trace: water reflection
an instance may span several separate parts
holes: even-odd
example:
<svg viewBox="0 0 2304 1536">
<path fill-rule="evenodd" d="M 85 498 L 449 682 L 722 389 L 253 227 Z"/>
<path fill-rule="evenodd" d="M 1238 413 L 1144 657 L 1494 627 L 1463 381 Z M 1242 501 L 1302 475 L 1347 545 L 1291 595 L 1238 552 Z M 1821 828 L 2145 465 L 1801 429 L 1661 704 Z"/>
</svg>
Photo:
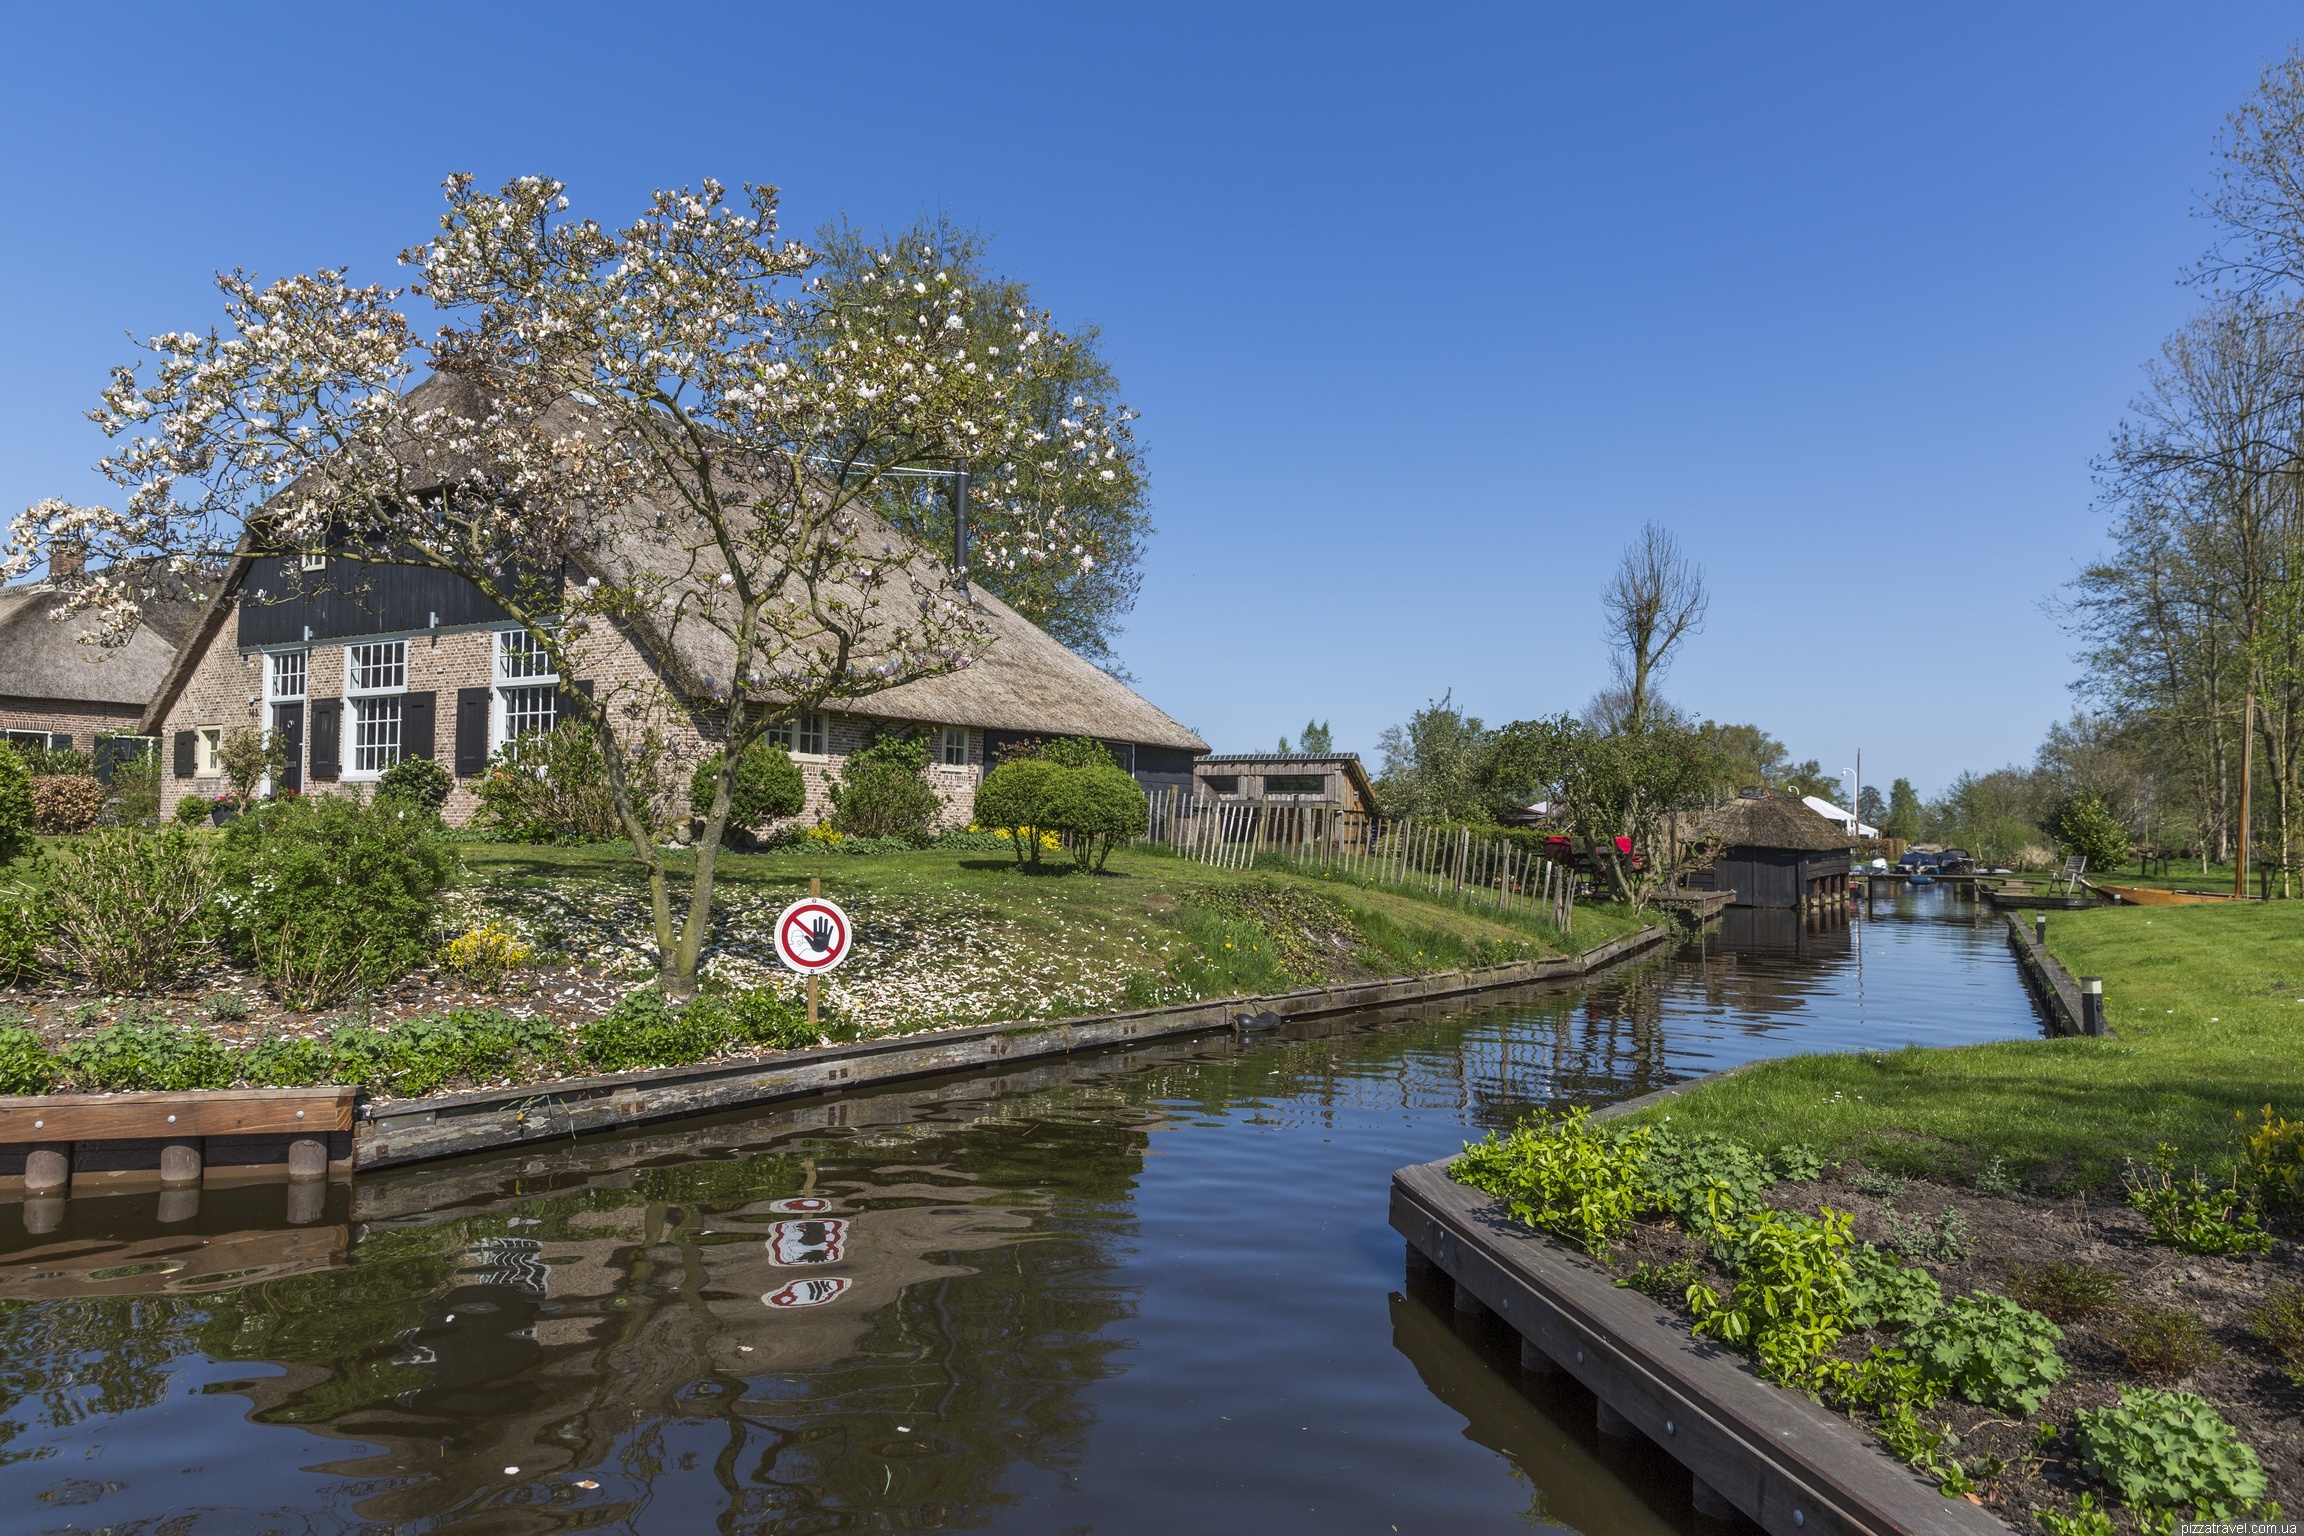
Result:
<svg viewBox="0 0 2304 1536">
<path fill-rule="evenodd" d="M 1573 1403 L 1533 1398 L 1418 1300 L 1398 1295 L 1399 1245 L 1383 1227 L 1387 1174 L 1543 1103 L 1608 1100 L 1766 1053 L 2001 1037 L 2034 1029 L 2029 1005 L 1995 936 L 1916 902 L 1877 918 L 1725 932 L 1590 988 L 1306 1026 L 1243 1047 L 1223 1037 L 366 1178 L 291 1225 L 280 1189 L 211 1190 L 188 1222 L 162 1227 L 153 1196 L 71 1201 L 55 1230 L 0 1238 L 0 1509 L 35 1512 L 25 1529 L 829 1531 L 856 1529 L 1505 1531 L 1536 1520 L 1625 1534 L 1685 1524 L 1685 1491 L 1666 1469 L 1610 1460 Z"/>
</svg>

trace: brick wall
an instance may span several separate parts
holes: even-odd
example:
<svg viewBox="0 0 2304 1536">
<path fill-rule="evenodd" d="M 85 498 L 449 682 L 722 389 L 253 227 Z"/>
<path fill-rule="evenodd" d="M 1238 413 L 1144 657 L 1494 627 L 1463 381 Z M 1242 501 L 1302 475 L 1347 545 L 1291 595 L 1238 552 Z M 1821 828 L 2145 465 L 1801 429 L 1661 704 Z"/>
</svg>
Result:
<svg viewBox="0 0 2304 1536">
<path fill-rule="evenodd" d="M 134 734 L 142 711 L 140 706 L 12 697 L 0 697 L 0 730 L 19 730 L 68 735 L 75 750 L 90 751 L 98 732 Z"/>
</svg>

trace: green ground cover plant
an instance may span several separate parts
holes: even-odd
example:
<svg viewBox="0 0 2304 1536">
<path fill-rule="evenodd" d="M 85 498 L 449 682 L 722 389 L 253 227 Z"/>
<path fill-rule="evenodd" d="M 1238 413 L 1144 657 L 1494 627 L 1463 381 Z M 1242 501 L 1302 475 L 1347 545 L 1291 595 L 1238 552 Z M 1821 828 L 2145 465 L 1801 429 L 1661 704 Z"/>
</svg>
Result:
<svg viewBox="0 0 2304 1536">
<path fill-rule="evenodd" d="M 2084 1469 L 2114 1488 L 2126 1503 L 2145 1509 L 2188 1510 L 2201 1519 L 2229 1519 L 2265 1493 L 2269 1485 L 2255 1453 L 2205 1401 L 2195 1395 L 2147 1388 L 2124 1388 L 2118 1405 L 2077 1414 Z"/>
<path fill-rule="evenodd" d="M 1848 1319 L 1853 1328 L 1901 1332 L 1932 1318 L 1942 1306 L 1941 1286 L 1927 1270 L 1898 1263 L 1867 1242 L 1851 1258 L 1852 1273 L 1848 1294 Z"/>
<path fill-rule="evenodd" d="M 2236 1163 L 2235 1116 L 2255 1119 L 2266 1102 L 2293 1116 L 2304 1098 L 2304 901 L 2180 907 L 2113 907 L 2053 916 L 2048 946 L 2071 973 L 2103 976 L 2114 1037 L 2022 1040 L 1967 1047 L 1797 1057 L 1759 1064 L 1679 1097 L 1671 1109 L 1676 1123 L 1767 1144 L 1790 1136 L 1882 1171 L 1966 1182 L 1997 1157 L 2016 1174 L 2049 1188 L 2113 1189 L 2127 1160 L 2159 1142 L 2172 1146 L 2179 1165 L 2198 1164 L 2214 1183 L 2224 1183 Z"/>
<path fill-rule="evenodd" d="M 2123 1175 L 2130 1205 L 2145 1215 L 2156 1241 L 2189 1253 L 2218 1256 L 2266 1252 L 2274 1239 L 2261 1229 L 2250 1190 L 2244 1187 L 2237 1169 L 2228 1187 L 2220 1188 L 2207 1179 L 2197 1165 L 2179 1174 L 2175 1148 L 2163 1142 L 2141 1165 L 2132 1159 Z"/>
<path fill-rule="evenodd" d="M 1561 1115 L 1544 1110 L 1510 1131 L 1468 1146 L 1450 1170 L 1452 1178 L 1496 1197 L 1516 1220 L 1574 1242 L 1596 1256 L 1629 1231 L 1640 1211 L 1653 1203 L 1645 1171 L 1652 1131 L 1629 1132 L 1593 1124 L 1586 1109 L 1578 1108 Z"/>
<path fill-rule="evenodd" d="M 628 995 L 609 1014 L 579 1029 L 576 1054 L 585 1066 L 602 1072 L 694 1063 L 735 1047 L 794 1048 L 818 1043 L 824 1031 L 808 1028 L 804 1008 L 774 993 L 755 991 L 730 997 L 708 994 L 680 1008 L 671 1007 L 654 988 L 641 988 Z"/>
<path fill-rule="evenodd" d="M 2110 1307 L 2118 1299 L 2121 1284 L 2115 1273 L 2071 1261 L 2050 1261 L 2016 1267 L 2010 1272 L 2009 1293 L 2016 1299 L 2058 1323 L 2082 1321 Z"/>
<path fill-rule="evenodd" d="M 2069 1370 L 2056 1347 L 2064 1339 L 2060 1328 L 2007 1296 L 1978 1291 L 1944 1303 L 1933 1315 L 1903 1333 L 1903 1349 L 1929 1383 L 1979 1404 L 2007 1413 L 2030 1414 Z"/>
</svg>

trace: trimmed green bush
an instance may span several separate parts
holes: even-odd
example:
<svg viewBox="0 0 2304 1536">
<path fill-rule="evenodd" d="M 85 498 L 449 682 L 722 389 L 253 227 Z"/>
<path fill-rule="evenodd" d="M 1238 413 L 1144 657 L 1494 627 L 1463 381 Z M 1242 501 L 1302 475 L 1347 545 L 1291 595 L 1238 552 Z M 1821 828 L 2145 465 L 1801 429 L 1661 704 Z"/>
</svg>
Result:
<svg viewBox="0 0 2304 1536">
<path fill-rule="evenodd" d="M 0 743 L 0 865 L 31 851 L 35 846 L 35 821 L 30 770 L 24 760 L 12 747 Z"/>
<path fill-rule="evenodd" d="M 1148 825 L 1148 802 L 1142 789 L 1131 776 L 1108 763 L 1061 769 L 1048 792 L 1046 813 L 1052 827 L 1071 839 L 1075 863 L 1101 871 L 1114 845 L 1141 834 Z"/>
<path fill-rule="evenodd" d="M 383 773 L 377 782 L 376 793 L 378 797 L 395 797 L 437 814 L 443 808 L 454 784 L 453 776 L 436 761 L 428 758 L 407 757 L 394 764 Z"/>
<path fill-rule="evenodd" d="M 868 838 L 901 838 L 916 845 L 927 842 L 930 827 L 943 808 L 943 800 L 927 780 L 931 757 L 924 738 L 885 732 L 842 764 L 839 780 L 830 787 L 833 827 L 846 835 Z"/>
<path fill-rule="evenodd" d="M 437 901 L 457 870 L 454 854 L 435 815 L 390 795 L 365 804 L 346 796 L 324 795 L 270 803 L 231 821 L 221 837 L 219 905 L 225 913 L 229 941 L 292 1007 L 314 1008 L 395 980 L 430 957 Z"/>
<path fill-rule="evenodd" d="M 799 815 L 805 805 L 805 783 L 800 770 L 781 744 L 759 740 L 746 749 L 740 760 L 732 788 L 728 826 L 756 832 L 773 821 Z M 716 751 L 697 766 L 690 780 L 689 803 L 692 815 L 708 816 L 724 754 Z"/>
<path fill-rule="evenodd" d="M 1040 832 L 1054 827 L 1052 798 L 1066 769 L 1043 758 L 1018 758 L 1003 762 L 987 775 L 975 794 L 973 818 L 978 827 L 1009 832 L 1018 863 L 1040 863 Z"/>
</svg>

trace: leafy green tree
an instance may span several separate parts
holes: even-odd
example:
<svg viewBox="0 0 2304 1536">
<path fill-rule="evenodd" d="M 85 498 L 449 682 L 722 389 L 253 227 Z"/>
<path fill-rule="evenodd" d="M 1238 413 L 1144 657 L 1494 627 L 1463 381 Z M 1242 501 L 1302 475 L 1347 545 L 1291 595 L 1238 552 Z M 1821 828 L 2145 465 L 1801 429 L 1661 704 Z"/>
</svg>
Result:
<svg viewBox="0 0 2304 1536">
<path fill-rule="evenodd" d="M 2128 831 L 2098 794 L 2085 791 L 2071 797 L 2056 810 L 2049 828 L 2064 855 L 2085 857 L 2091 869 L 2114 870 L 2127 863 L 2130 847 Z"/>
<path fill-rule="evenodd" d="M 1643 907 L 1665 877 L 1679 866 L 1681 848 L 1679 816 L 1700 807 L 1729 782 L 1729 767 L 1716 742 L 1703 731 L 1652 716 L 1646 724 L 1602 732 L 1566 715 L 1554 719 L 1516 722 L 1498 730 L 1483 766 L 1484 783 L 1508 787 L 1513 795 L 1541 796 L 1563 806 L 1573 835 L 1587 844 L 1619 899 L 1636 909 Z M 1630 841 L 1629 853 L 1616 845 L 1619 837 Z"/>
<path fill-rule="evenodd" d="M 1040 864 L 1040 832 L 1055 827 L 1053 795 L 1066 768 L 1042 756 L 1008 758 L 987 774 L 975 795 L 973 819 L 980 828 L 1007 832 L 1013 840 L 1018 864 Z"/>
<path fill-rule="evenodd" d="M 1325 755 L 1335 752 L 1329 722 L 1308 720 L 1300 733 L 1295 751 L 1306 754 Z M 1287 750 L 1284 738 L 1281 750 Z"/>
<path fill-rule="evenodd" d="M 1736 787 L 1781 787 L 1790 759 L 1784 744 L 1755 724 L 1722 724 L 1707 719 L 1697 728 L 1723 760 L 1726 771 Z"/>
<path fill-rule="evenodd" d="M 1089 737 L 1073 737 L 1047 741 L 1038 748 L 1036 755 L 1065 768 L 1074 769 L 1093 767 L 1117 767 L 1111 753 L 1101 742 Z"/>
<path fill-rule="evenodd" d="M 1112 848 L 1119 842 L 1142 833 L 1148 824 L 1148 804 L 1143 790 L 1130 775 L 1107 763 L 1063 769 L 1049 790 L 1047 815 L 1052 826 L 1073 840 L 1073 853 L 1077 865 L 1101 872 Z"/>
<path fill-rule="evenodd" d="M 1827 774 L 1818 760 L 1810 759 L 1784 770 L 1778 786 L 1798 796 L 1814 796 L 1838 803 L 1841 795 L 1841 785 L 1839 780 Z"/>
<path fill-rule="evenodd" d="M 0 743 L 0 864 L 4 864 L 35 848 L 35 827 L 30 772 L 22 757 L 10 746 Z"/>
<path fill-rule="evenodd" d="M 1493 819 L 1482 786 L 1482 769 L 1494 736 L 1477 717 L 1468 717 L 1452 705 L 1452 692 L 1413 714 L 1405 725 L 1388 727 L 1378 741 L 1385 762 L 1374 787 L 1386 815 L 1427 817 L 1450 821 L 1484 822 Z"/>
<path fill-rule="evenodd" d="M 1886 816 L 1880 824 L 1885 835 L 1908 842 L 1919 841 L 1924 832 L 1924 810 L 1919 796 L 1909 778 L 1898 777 L 1892 783 Z"/>
<path fill-rule="evenodd" d="M 1152 531 L 1147 484 L 1140 461 L 1132 457 L 1111 464 L 1111 475 L 1074 488 L 1066 505 L 1066 540 L 1059 546 L 1024 538 L 996 549 L 972 541 L 969 577 L 1075 652 L 1106 669 L 1117 669 L 1114 644 L 1139 592 L 1143 549 Z M 949 335 L 962 348 L 1012 347 L 1018 313 L 1038 313 L 1028 284 L 990 269 L 984 233 L 940 214 L 922 218 L 902 231 L 869 236 L 845 221 L 828 225 L 817 234 L 820 269 L 834 302 L 870 300 L 883 270 L 877 253 L 898 249 L 925 254 L 965 298 L 956 308 L 964 329 Z M 1054 442 L 1064 436 L 1060 424 L 1085 401 L 1119 418 L 1127 416 L 1116 377 L 1101 351 L 1099 331 L 1092 324 L 1053 338 L 1042 353 L 1038 374 L 1024 382 L 1023 409 Z M 890 519 L 937 551 L 953 548 L 950 482 L 932 477 L 885 480 L 876 490 L 876 504 Z"/>
</svg>

